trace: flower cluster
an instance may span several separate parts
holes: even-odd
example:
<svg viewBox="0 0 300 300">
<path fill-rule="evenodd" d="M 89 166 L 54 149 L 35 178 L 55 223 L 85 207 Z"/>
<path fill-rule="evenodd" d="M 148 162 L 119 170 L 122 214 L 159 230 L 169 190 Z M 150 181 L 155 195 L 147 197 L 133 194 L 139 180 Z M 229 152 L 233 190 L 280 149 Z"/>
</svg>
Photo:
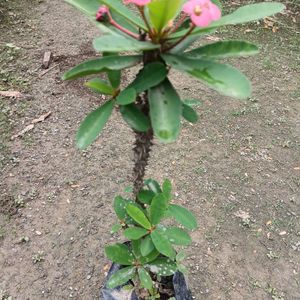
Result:
<svg viewBox="0 0 300 300">
<path fill-rule="evenodd" d="M 211 22 L 218 20 L 221 16 L 221 12 L 218 6 L 213 3 L 209 0 L 190 0 L 190 1 L 186 3 L 183 7 L 183 11 L 191 17 L 191 20 L 193 24 L 200 27 L 204 27 L 208 26 Z"/>
<path fill-rule="evenodd" d="M 218 20 L 221 16 L 221 12 L 218 6 L 214 4 L 211 0 L 190 0 L 184 4 L 183 8 L 183 12 L 190 16 L 192 22 L 195 26 L 204 27 L 208 26 L 211 22 Z M 131 3 L 135 4 L 139 6 L 144 6 L 150 3 L 152 1 L 150 0 L 123 0 L 124 4 L 128 4 Z"/>
</svg>

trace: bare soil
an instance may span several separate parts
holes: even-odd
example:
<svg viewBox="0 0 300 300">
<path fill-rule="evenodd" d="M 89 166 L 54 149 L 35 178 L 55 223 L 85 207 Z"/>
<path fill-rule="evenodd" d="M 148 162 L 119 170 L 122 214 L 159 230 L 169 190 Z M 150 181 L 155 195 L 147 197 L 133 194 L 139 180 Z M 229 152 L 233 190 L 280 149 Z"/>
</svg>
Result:
<svg viewBox="0 0 300 300">
<path fill-rule="evenodd" d="M 0 0 L 0 90 L 19 90 L 25 95 L 21 99 L 0 98 L 0 270 L 0 299 L 99 299 L 99 291 L 109 264 L 103 253 L 103 247 L 114 239 L 108 232 L 115 221 L 111 206 L 113 197 L 130 184 L 133 135 L 116 113 L 97 142 L 86 151 L 80 152 L 74 148 L 74 136 L 80 122 L 89 111 L 105 100 L 92 94 L 82 86 L 82 81 L 64 83 L 60 78 L 63 72 L 83 59 L 95 55 L 91 46 L 92 39 L 98 32 L 83 16 L 60 0 L 36 0 L 10 1 Z M 300 300 L 300 192 L 300 48 L 299 6 L 295 0 L 285 14 L 279 14 L 268 29 L 263 22 L 223 29 L 215 34 L 219 38 L 236 38 L 257 42 L 261 47 L 261 55 L 233 62 L 253 81 L 253 97 L 246 101 L 233 100 L 206 89 L 194 80 L 174 72 L 171 77 L 183 97 L 202 99 L 203 105 L 198 108 L 200 120 L 196 126 L 183 122 L 181 139 L 171 145 L 155 144 L 146 176 L 161 180 L 168 176 L 174 183 L 177 203 L 185 204 L 197 215 L 200 226 L 193 234 L 194 244 L 187 249 L 189 273 L 187 277 L 195 299 L 278 299 Z M 19 132 L 41 115 L 51 111 L 51 115 L 22 136 L 11 141 L 10 137 Z M 53 52 L 53 59 L 48 71 L 41 69 L 43 55 L 46 50 Z M 241 5 L 241 1 L 234 1 L 228 9 Z M 210 43 L 211 36 L 203 41 Z"/>
</svg>

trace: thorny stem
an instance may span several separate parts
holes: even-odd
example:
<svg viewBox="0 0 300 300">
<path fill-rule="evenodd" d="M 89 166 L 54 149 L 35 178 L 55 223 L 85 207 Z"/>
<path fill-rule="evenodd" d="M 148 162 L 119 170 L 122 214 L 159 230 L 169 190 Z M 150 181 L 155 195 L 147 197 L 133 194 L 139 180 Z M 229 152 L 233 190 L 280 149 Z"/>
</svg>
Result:
<svg viewBox="0 0 300 300">
<path fill-rule="evenodd" d="M 183 13 L 181 17 L 176 24 L 172 29 L 170 32 L 170 34 L 176 32 L 179 27 L 183 24 L 186 19 L 188 15 L 185 13 Z"/>
<path fill-rule="evenodd" d="M 133 149 L 134 153 L 134 162 L 133 175 L 134 187 L 133 192 L 137 202 L 139 202 L 137 198 L 137 194 L 141 191 L 144 185 L 144 179 L 146 168 L 150 155 L 151 148 L 153 144 L 153 132 L 151 128 L 149 131 L 145 133 L 141 132 L 135 132 L 135 145 Z"/>
<path fill-rule="evenodd" d="M 135 144 L 133 149 L 134 153 L 134 157 L 133 159 L 134 163 L 133 174 L 133 184 L 134 188 L 133 191 L 135 198 L 136 202 L 140 203 L 137 198 L 137 194 L 141 191 L 144 185 L 144 179 L 146 168 L 150 155 L 151 148 L 153 144 L 153 131 L 151 127 L 147 132 L 139 132 L 135 131 Z M 146 91 L 143 95 L 139 95 L 137 99 L 136 103 L 140 110 L 147 116 L 149 116 L 149 103 L 148 94 Z M 159 56 L 157 51 L 151 51 L 144 54 L 144 66 L 152 62 L 157 60 Z"/>
<path fill-rule="evenodd" d="M 163 48 L 164 52 L 165 52 L 170 50 L 174 48 L 189 36 L 192 32 L 196 26 L 193 24 L 191 24 L 190 28 L 185 35 L 184 35 L 178 40 L 173 44 L 170 46 L 164 49 Z"/>
<path fill-rule="evenodd" d="M 123 27 L 114 20 L 113 19 L 110 13 L 108 11 L 107 15 L 108 14 L 110 24 L 112 25 L 121 31 L 132 37 L 136 39 L 139 39 L 139 35 L 132 32 Z"/>
<path fill-rule="evenodd" d="M 152 40 L 153 37 L 152 30 L 150 25 L 145 15 L 144 9 L 145 8 L 137 5 L 137 7 L 141 14 L 143 20 L 148 30 L 149 36 Z"/>
</svg>

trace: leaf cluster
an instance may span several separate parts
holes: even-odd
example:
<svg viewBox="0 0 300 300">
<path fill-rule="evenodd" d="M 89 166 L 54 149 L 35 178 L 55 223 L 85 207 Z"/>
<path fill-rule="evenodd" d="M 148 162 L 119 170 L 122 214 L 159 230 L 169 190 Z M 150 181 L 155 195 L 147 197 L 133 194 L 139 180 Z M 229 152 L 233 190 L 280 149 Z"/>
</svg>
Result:
<svg viewBox="0 0 300 300">
<path fill-rule="evenodd" d="M 114 209 L 119 222 L 113 226 L 112 233 L 122 230 L 123 236 L 131 242 L 128 244 L 116 244 L 105 247 L 106 254 L 109 259 L 116 263 L 127 267 L 114 274 L 108 281 L 108 287 L 112 288 L 123 284 L 132 279 L 133 280 L 137 277 L 143 287 L 151 291 L 153 287 L 152 280 L 153 276 L 169 276 L 174 274 L 178 270 L 185 271 L 185 267 L 181 263 L 184 257 L 182 253 L 177 253 L 174 246 L 188 246 L 191 242 L 191 237 L 187 231 L 197 229 L 197 223 L 195 217 L 190 211 L 183 207 L 172 203 L 172 188 L 171 183 L 168 179 L 163 182 L 161 187 L 157 181 L 151 179 L 145 180 L 145 185 L 138 195 L 139 204 L 129 199 L 117 196 L 114 201 Z M 164 225 L 165 219 L 174 219 L 180 226 Z"/>
</svg>

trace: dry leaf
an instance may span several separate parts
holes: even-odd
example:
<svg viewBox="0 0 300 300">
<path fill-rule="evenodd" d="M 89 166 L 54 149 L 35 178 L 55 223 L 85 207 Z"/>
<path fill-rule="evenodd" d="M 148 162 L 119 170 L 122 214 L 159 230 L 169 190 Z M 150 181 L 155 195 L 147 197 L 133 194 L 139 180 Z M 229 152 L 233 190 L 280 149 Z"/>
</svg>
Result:
<svg viewBox="0 0 300 300">
<path fill-rule="evenodd" d="M 11 140 L 13 140 L 19 137 L 24 135 L 26 133 L 34 128 L 34 124 L 31 124 L 27 126 L 22 130 L 16 134 L 11 137 Z"/>
<path fill-rule="evenodd" d="M 103 268 L 103 272 L 107 272 L 110 268 L 110 264 L 106 264 Z"/>
<path fill-rule="evenodd" d="M 48 117 L 51 115 L 51 111 L 49 111 L 49 112 L 42 115 L 38 118 L 33 120 L 32 120 L 31 124 L 35 124 L 41 122 L 42 122 Z"/>
<path fill-rule="evenodd" d="M 281 236 L 286 235 L 288 233 L 286 231 L 282 231 L 278 234 Z"/>
<path fill-rule="evenodd" d="M 11 98 L 22 98 L 23 96 L 23 94 L 18 91 L 0 91 L 0 96 Z"/>
<path fill-rule="evenodd" d="M 249 213 L 242 210 L 240 210 L 236 212 L 233 214 L 237 217 L 241 218 L 242 220 L 246 220 L 250 219 L 250 215 Z"/>
<path fill-rule="evenodd" d="M 16 134 L 11 137 L 11 140 L 13 140 L 21 136 L 22 136 L 29 131 L 33 129 L 36 123 L 42 122 L 48 117 L 51 115 L 51 111 L 49 112 L 44 114 L 39 117 L 39 118 L 32 120 L 30 124 L 28 125 L 22 130 Z"/>
<path fill-rule="evenodd" d="M 70 186 L 72 187 L 70 188 L 76 189 L 74 188 L 79 188 L 81 186 L 78 184 L 74 184 Z"/>
</svg>

